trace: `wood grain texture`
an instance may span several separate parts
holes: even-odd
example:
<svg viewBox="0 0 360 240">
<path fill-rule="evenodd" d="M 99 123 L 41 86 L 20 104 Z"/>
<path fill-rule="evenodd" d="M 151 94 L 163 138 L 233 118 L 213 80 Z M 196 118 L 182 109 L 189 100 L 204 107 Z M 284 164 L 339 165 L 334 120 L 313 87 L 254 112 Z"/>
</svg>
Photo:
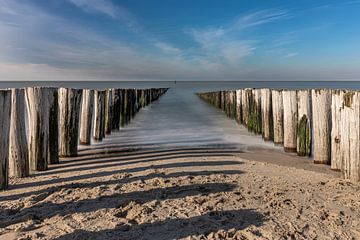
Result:
<svg viewBox="0 0 360 240">
<path fill-rule="evenodd" d="M 11 115 L 9 145 L 9 176 L 18 178 L 29 177 L 29 167 L 28 148 L 26 132 L 25 119 L 25 89 L 11 89 Z"/>
<path fill-rule="evenodd" d="M 298 123 L 297 146 L 297 154 L 300 156 L 310 156 L 311 154 L 311 144 L 312 140 L 311 131 L 311 94 L 309 90 L 299 90 L 298 92 L 297 90 L 298 106 Z"/>
<path fill-rule="evenodd" d="M 288 152 L 296 152 L 297 146 L 297 123 L 298 119 L 297 106 L 297 91 L 295 90 L 282 90 L 283 98 L 284 120 L 284 150 Z"/>
<path fill-rule="evenodd" d="M 83 93 L 80 122 L 80 144 L 83 145 L 90 145 L 91 143 L 92 120 L 93 115 L 94 95 L 94 91 L 90 89 L 85 89 L 84 88 Z"/>
<path fill-rule="evenodd" d="M 8 180 L 9 174 L 8 170 L 9 160 L 9 133 L 10 129 L 11 107 L 11 90 L 0 90 L 0 130 L 1 134 L 0 139 L 0 190 L 8 189 Z"/>
<path fill-rule="evenodd" d="M 274 131 L 273 129 L 274 135 L 274 143 L 277 144 L 283 144 L 284 138 L 284 114 L 283 103 L 282 90 L 272 90 L 272 99 L 273 121 Z"/>
<path fill-rule="evenodd" d="M 48 142 L 49 134 L 49 100 L 50 92 L 48 88 L 40 87 L 31 87 L 26 89 L 26 103 L 28 111 L 29 129 L 29 162 L 30 170 L 37 171 L 44 171 L 48 169 L 49 146 Z"/>
<path fill-rule="evenodd" d="M 313 121 L 313 142 L 314 150 L 313 148 L 314 161 L 315 163 L 324 164 L 330 164 L 331 156 L 331 90 L 327 89 L 313 89 L 311 93 L 312 93 L 312 99 Z"/>
<path fill-rule="evenodd" d="M 343 106 L 340 112 L 341 121 L 340 122 L 340 153 L 342 161 L 341 171 L 343 179 L 348 179 L 354 182 L 360 182 L 360 92 L 356 91 L 349 91 L 343 94 Z"/>
<path fill-rule="evenodd" d="M 77 152 L 79 135 L 79 131 L 80 113 L 82 97 L 82 89 L 60 88 L 59 91 L 59 96 L 60 132 L 60 136 L 59 149 L 60 147 L 59 155 L 62 157 L 68 157 L 77 156 Z"/>
</svg>

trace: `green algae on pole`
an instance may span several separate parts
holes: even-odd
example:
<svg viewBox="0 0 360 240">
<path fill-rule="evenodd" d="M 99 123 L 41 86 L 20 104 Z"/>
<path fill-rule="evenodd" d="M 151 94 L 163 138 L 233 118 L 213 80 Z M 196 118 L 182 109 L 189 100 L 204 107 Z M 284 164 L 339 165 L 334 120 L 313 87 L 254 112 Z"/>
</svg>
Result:
<svg viewBox="0 0 360 240">
<path fill-rule="evenodd" d="M 331 94 L 331 90 L 327 89 L 313 89 L 311 99 L 312 97 L 312 103 L 313 115 L 312 113 L 313 121 L 313 144 L 314 148 L 313 151 L 314 159 L 314 163 L 323 164 L 330 164 L 331 154 Z"/>
<path fill-rule="evenodd" d="M 83 145 L 90 145 L 91 143 L 91 137 L 92 123 L 93 111 L 94 95 L 94 91 L 90 89 L 85 89 L 84 88 L 83 93 L 80 123 L 80 144 Z"/>
<path fill-rule="evenodd" d="M 300 90 L 297 92 L 298 106 L 298 123 L 297 146 L 297 154 L 300 156 L 310 156 L 311 154 L 311 129 L 310 122 L 311 116 L 310 95 L 310 91 L 308 90 Z"/>
<path fill-rule="evenodd" d="M 28 111 L 29 131 L 29 154 L 28 152 L 30 170 L 37 171 L 44 171 L 48 169 L 49 146 L 48 142 L 49 134 L 49 89 L 42 87 L 30 87 L 26 89 L 26 103 Z"/>
<path fill-rule="evenodd" d="M 29 175 L 28 147 L 26 135 L 25 118 L 25 89 L 11 89 L 11 117 L 9 139 L 10 148 L 9 149 L 9 176 L 19 178 L 28 177 Z"/>
<path fill-rule="evenodd" d="M 261 116 L 261 90 L 259 89 L 250 89 L 247 93 L 249 105 L 249 112 L 247 126 L 249 131 L 253 132 L 256 134 L 261 134 L 262 129 Z"/>
<path fill-rule="evenodd" d="M 0 190 L 4 190 L 8 188 L 8 179 L 9 173 L 8 175 L 9 145 L 9 134 L 10 128 L 11 106 L 11 90 L 0 90 L 0 130 L 1 134 L 0 141 Z"/>
<path fill-rule="evenodd" d="M 341 135 L 340 144 L 342 162 L 341 171 L 343 179 L 348 179 L 354 182 L 360 182 L 360 118 L 359 120 L 360 112 L 360 92 L 356 91 L 349 91 L 343 94 L 343 106 L 340 112 L 341 116 L 340 126 L 340 137 Z"/>
<path fill-rule="evenodd" d="M 297 91 L 295 90 L 282 90 L 283 98 L 284 120 L 284 148 L 285 152 L 296 152 L 297 148 L 297 123 L 298 119 L 297 108 Z"/>
<path fill-rule="evenodd" d="M 273 121 L 274 144 L 283 144 L 284 138 L 284 112 L 283 105 L 282 90 L 273 90 L 271 91 L 272 97 L 272 101 Z"/>
<path fill-rule="evenodd" d="M 59 153 L 60 157 L 70 157 L 77 156 L 78 143 L 79 135 L 79 120 L 81 104 L 82 94 L 82 89 L 60 88 L 59 91 L 59 96 L 60 132 L 60 140 L 59 145 L 60 150 Z"/>
</svg>

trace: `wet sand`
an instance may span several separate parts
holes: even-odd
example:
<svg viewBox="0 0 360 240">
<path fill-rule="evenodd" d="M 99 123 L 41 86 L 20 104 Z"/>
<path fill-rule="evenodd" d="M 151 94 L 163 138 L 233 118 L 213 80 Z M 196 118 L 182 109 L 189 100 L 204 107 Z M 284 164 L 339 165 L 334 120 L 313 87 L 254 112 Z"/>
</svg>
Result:
<svg viewBox="0 0 360 240">
<path fill-rule="evenodd" d="M 103 142 L 87 147 L 80 147 L 78 158 L 61 159 L 61 164 L 50 166 L 50 171 L 34 173 L 29 179 L 11 179 L 11 190 L 0 193 L 0 239 L 337 239 L 360 239 L 360 184 L 352 184 L 339 178 L 339 173 L 331 171 L 328 166 L 313 165 L 311 160 L 284 153 L 281 148 L 262 141 L 260 137 L 254 136 L 218 111 L 188 93 L 172 90 L 157 102 L 140 112 L 128 127 L 107 137 Z"/>
</svg>

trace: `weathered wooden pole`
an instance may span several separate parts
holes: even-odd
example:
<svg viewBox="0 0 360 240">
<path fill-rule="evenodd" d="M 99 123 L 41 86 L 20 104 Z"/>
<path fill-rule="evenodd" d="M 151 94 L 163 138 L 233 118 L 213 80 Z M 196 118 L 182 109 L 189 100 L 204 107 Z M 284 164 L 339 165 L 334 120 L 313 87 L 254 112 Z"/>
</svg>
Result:
<svg viewBox="0 0 360 240">
<path fill-rule="evenodd" d="M 331 91 L 328 89 L 316 89 L 312 90 L 312 94 L 313 126 L 313 142 L 314 147 L 313 151 L 314 159 L 314 163 L 323 164 L 330 164 L 331 154 L 331 118 Z"/>
<path fill-rule="evenodd" d="M 104 118 L 105 124 L 105 134 L 111 134 L 112 126 L 113 104 L 112 106 L 112 94 L 113 94 L 111 89 L 106 89 L 105 92 L 105 120 Z"/>
<path fill-rule="evenodd" d="M 48 164 L 58 164 L 59 162 L 59 114 L 58 93 L 58 88 L 52 88 L 47 88 L 49 92 L 48 94 L 49 108 L 49 132 L 48 143 L 49 147 L 48 148 Z"/>
<path fill-rule="evenodd" d="M 126 89 L 121 89 L 121 111 L 120 122 L 120 126 L 123 127 L 127 124 L 127 94 L 128 96 L 127 91 Z M 150 104 L 150 94 L 149 92 L 148 99 L 148 104 Z"/>
<path fill-rule="evenodd" d="M 284 136 L 284 114 L 283 103 L 282 90 L 273 90 L 271 91 L 272 97 L 272 103 L 273 117 L 273 121 L 274 143 L 277 144 L 283 144 Z"/>
<path fill-rule="evenodd" d="M 267 89 L 261 89 L 261 111 L 262 121 L 261 119 L 262 127 L 262 135 L 264 140 L 267 141 L 271 141 L 274 139 L 273 136 L 274 127 L 273 124 L 273 118 L 272 101 L 271 90 L 266 88 Z"/>
<path fill-rule="evenodd" d="M 129 124 L 133 116 L 133 89 L 127 89 L 127 100 L 126 98 L 127 104 L 127 115 L 126 113 L 127 120 L 127 124 Z M 152 101 L 154 101 L 154 93 L 152 90 Z"/>
<path fill-rule="evenodd" d="M 93 137 L 95 141 L 102 141 L 104 134 L 104 126 L 105 128 L 104 122 L 105 102 L 105 92 L 100 90 L 94 90 L 94 121 L 93 125 L 94 129 L 93 133 Z"/>
<path fill-rule="evenodd" d="M 136 93 L 137 93 L 136 89 L 132 89 L 132 116 L 130 117 L 134 118 L 137 112 L 137 97 Z M 156 90 L 155 93 L 155 100 L 157 100 Z"/>
<path fill-rule="evenodd" d="M 297 94 L 296 90 L 282 90 L 283 98 L 284 120 L 284 150 L 287 152 L 296 152 L 297 146 L 297 122 L 298 118 L 297 109 Z"/>
<path fill-rule="evenodd" d="M 83 93 L 80 122 L 80 144 L 83 145 L 89 145 L 91 144 L 91 140 L 92 120 L 93 113 L 94 95 L 94 91 L 90 89 L 85 89 L 84 88 Z"/>
<path fill-rule="evenodd" d="M 310 156 L 311 154 L 311 139 L 312 141 L 311 132 L 311 110 L 310 91 L 308 90 L 300 90 L 297 92 L 298 104 L 298 122 L 297 145 L 297 154 L 300 156 Z"/>
<path fill-rule="evenodd" d="M 343 94 L 343 106 L 341 110 L 340 133 L 341 138 L 340 140 L 340 144 L 342 163 L 341 170 L 343 179 L 349 179 L 353 182 L 360 182 L 360 115 L 360 91 L 349 91 Z"/>
<path fill-rule="evenodd" d="M 233 119 L 237 119 L 237 107 L 236 109 L 237 104 L 236 91 L 231 91 L 231 116 Z"/>
<path fill-rule="evenodd" d="M 82 94 L 82 89 L 60 88 L 59 91 L 59 97 L 60 129 L 60 149 L 59 153 L 60 157 L 68 157 L 77 156 L 77 152 L 79 135 L 79 120 L 81 104 Z"/>
<path fill-rule="evenodd" d="M 10 129 L 11 107 L 11 90 L 0 90 L 0 130 L 1 134 L 0 139 L 0 190 L 8 189 L 8 180 L 9 172 L 8 174 L 9 156 L 9 133 Z"/>
<path fill-rule="evenodd" d="M 345 95 L 347 91 L 343 90 L 332 90 L 332 104 L 331 109 L 332 117 L 331 124 L 332 122 L 331 133 L 331 169 L 334 170 L 341 170 L 342 160 L 341 137 L 341 121 L 346 121 L 345 119 L 341 119 L 341 112 L 343 108 L 344 102 L 344 95 Z"/>
<path fill-rule="evenodd" d="M 121 90 L 119 89 L 113 89 L 112 100 L 113 111 L 112 120 L 112 129 L 115 130 L 119 130 L 120 128 L 120 122 L 121 104 Z"/>
<path fill-rule="evenodd" d="M 261 90 L 259 89 L 250 89 L 252 90 L 248 91 L 249 111 L 248 123 L 247 124 L 249 130 L 257 134 L 260 134 L 262 130 L 261 115 Z"/>
<path fill-rule="evenodd" d="M 246 126 L 247 126 L 249 117 L 249 103 L 248 92 L 252 90 L 248 89 L 244 89 L 241 91 L 241 95 L 242 111 L 242 123 Z"/>
<path fill-rule="evenodd" d="M 39 87 L 31 87 L 26 89 L 26 103 L 28 111 L 29 131 L 29 154 L 28 152 L 30 170 L 37 171 L 44 171 L 48 169 L 49 147 L 49 111 L 50 93 L 49 88 Z"/>
<path fill-rule="evenodd" d="M 242 123 L 242 101 L 241 103 L 242 97 L 242 90 L 240 89 L 238 90 L 236 90 L 236 119 L 239 124 Z M 216 92 L 216 105 L 218 105 L 218 95 Z"/>
<path fill-rule="evenodd" d="M 26 136 L 25 117 L 25 89 L 12 89 L 11 96 L 11 117 L 9 139 L 10 146 L 9 151 L 9 176 L 18 178 L 29 177 L 29 169 L 28 148 Z"/>
</svg>

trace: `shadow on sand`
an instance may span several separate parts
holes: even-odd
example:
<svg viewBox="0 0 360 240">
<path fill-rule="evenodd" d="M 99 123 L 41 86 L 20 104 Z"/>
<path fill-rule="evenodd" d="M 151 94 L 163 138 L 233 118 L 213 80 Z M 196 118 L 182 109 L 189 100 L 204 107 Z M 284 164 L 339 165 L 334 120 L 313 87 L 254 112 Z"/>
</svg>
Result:
<svg viewBox="0 0 360 240">
<path fill-rule="evenodd" d="M 201 238 L 196 239 L 202 239 L 210 233 L 217 232 L 220 230 L 229 231 L 230 229 L 234 229 L 234 231 L 225 237 L 218 239 L 232 239 L 236 231 L 245 229 L 250 226 L 261 226 L 265 219 L 261 214 L 251 209 L 241 209 L 243 210 L 221 211 L 217 211 L 209 212 L 203 215 L 182 219 L 166 219 L 162 221 L 158 221 L 153 223 L 148 223 L 136 225 L 118 225 L 113 229 L 94 232 L 81 230 L 77 230 L 72 233 L 56 238 L 59 240 L 82 239 L 121 239 L 164 240 L 179 239 L 194 235 L 205 236 Z"/>
</svg>

